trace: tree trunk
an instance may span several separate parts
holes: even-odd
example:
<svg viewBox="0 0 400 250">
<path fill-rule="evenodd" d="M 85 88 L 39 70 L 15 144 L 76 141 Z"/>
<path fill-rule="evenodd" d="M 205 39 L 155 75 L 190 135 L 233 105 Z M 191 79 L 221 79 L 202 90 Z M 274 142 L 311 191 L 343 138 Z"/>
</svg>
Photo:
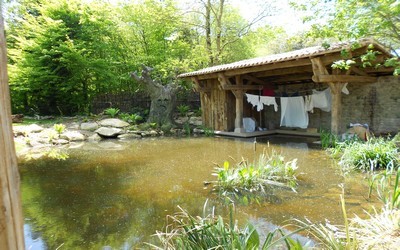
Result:
<svg viewBox="0 0 400 250">
<path fill-rule="evenodd" d="M 151 101 L 151 105 L 149 115 L 147 122 L 156 123 L 159 125 L 168 124 L 173 124 L 173 113 L 175 109 L 176 105 L 176 94 L 179 88 L 180 87 L 172 83 L 164 85 L 156 81 L 151 78 L 150 73 L 152 69 L 143 65 L 142 73 L 139 77 L 136 72 L 131 72 L 131 77 L 133 78 L 140 84 L 145 87 L 145 92 L 150 95 Z"/>
</svg>

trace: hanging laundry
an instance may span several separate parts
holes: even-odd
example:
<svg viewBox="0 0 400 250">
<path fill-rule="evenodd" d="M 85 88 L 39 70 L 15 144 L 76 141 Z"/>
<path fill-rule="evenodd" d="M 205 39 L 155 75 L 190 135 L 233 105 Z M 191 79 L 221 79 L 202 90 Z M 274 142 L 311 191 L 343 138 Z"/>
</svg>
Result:
<svg viewBox="0 0 400 250">
<path fill-rule="evenodd" d="M 308 127 L 309 117 L 308 119 L 308 114 L 305 109 L 305 106 L 303 97 L 298 96 L 300 97 L 281 97 L 281 121 L 280 126 L 293 127 L 306 128 Z"/>
<path fill-rule="evenodd" d="M 275 97 L 267 96 L 260 96 L 260 102 L 264 105 L 268 106 L 270 105 L 274 105 L 274 109 L 276 113 L 278 110 L 278 106 L 276 102 L 276 98 Z"/>
<path fill-rule="evenodd" d="M 309 112 L 313 113 L 313 108 L 314 108 L 313 104 L 312 95 L 307 95 L 303 98 L 305 98 L 304 103 L 305 101 L 305 110 Z"/>
<path fill-rule="evenodd" d="M 348 83 L 345 83 L 341 91 L 343 91 L 341 92 L 347 95 L 349 95 L 349 90 L 347 88 Z"/>
<path fill-rule="evenodd" d="M 259 111 L 263 110 L 265 104 L 267 106 L 271 105 L 274 105 L 274 109 L 277 113 L 278 107 L 275 97 L 263 96 L 254 95 L 250 94 L 246 94 L 247 100 L 252 106 L 257 108 L 257 111 Z"/>
<path fill-rule="evenodd" d="M 261 111 L 263 109 L 263 105 L 260 101 L 260 96 L 256 95 L 248 94 L 246 94 L 247 100 L 250 104 L 252 104 L 253 107 L 257 107 L 257 111 Z"/>
<path fill-rule="evenodd" d="M 312 100 L 312 104 L 314 108 L 318 108 L 326 112 L 330 112 L 331 110 L 331 93 L 330 88 L 328 88 L 322 91 L 318 91 L 314 89 L 313 88 Z"/>
</svg>

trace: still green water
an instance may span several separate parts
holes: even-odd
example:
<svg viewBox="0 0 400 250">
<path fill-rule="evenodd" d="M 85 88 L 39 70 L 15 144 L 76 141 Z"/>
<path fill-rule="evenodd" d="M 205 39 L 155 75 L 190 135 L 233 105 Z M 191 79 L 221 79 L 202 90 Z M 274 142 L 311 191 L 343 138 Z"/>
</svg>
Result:
<svg viewBox="0 0 400 250">
<path fill-rule="evenodd" d="M 38 160 L 20 164 L 23 209 L 25 218 L 26 249 L 133 249 L 146 248 L 145 242 L 156 242 L 153 234 L 167 225 L 166 217 L 179 211 L 178 205 L 195 215 L 202 215 L 206 200 L 215 198 L 209 187 L 204 187 L 203 182 L 216 180 L 211 174 L 216 164 L 222 165 L 224 161 L 237 162 L 243 158 L 251 161 L 265 150 L 269 151 L 274 150 L 284 155 L 286 160 L 298 158 L 299 186 L 296 193 L 285 191 L 277 192 L 271 201 L 247 206 L 238 204 L 235 208 L 235 216 L 241 223 L 249 220 L 262 230 L 272 223 L 276 225 L 283 225 L 293 218 L 320 221 L 327 219 L 333 223 L 342 223 L 340 200 L 341 189 L 338 184 L 344 183 L 349 214 L 358 213 L 369 206 L 365 198 L 367 191 L 366 183 L 361 177 L 343 178 L 334 163 L 325 152 L 312 143 L 316 139 L 292 137 L 269 137 L 257 140 L 256 147 L 253 139 L 242 140 L 237 139 L 200 137 L 198 138 L 164 138 L 123 141 L 105 141 L 97 143 L 85 143 L 79 147 L 67 149 L 70 156 L 66 161 L 50 160 Z M 223 212 L 222 206 L 215 201 L 209 203 L 217 206 L 217 212 Z"/>
</svg>

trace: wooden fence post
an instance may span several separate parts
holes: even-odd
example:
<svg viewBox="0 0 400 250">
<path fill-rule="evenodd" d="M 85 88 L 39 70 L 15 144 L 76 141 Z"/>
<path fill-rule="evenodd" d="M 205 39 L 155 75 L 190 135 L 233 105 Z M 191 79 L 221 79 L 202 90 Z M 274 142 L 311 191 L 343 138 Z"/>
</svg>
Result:
<svg viewBox="0 0 400 250">
<path fill-rule="evenodd" d="M 0 249 L 15 250 L 24 250 L 23 221 L 20 194 L 20 182 L 14 145 L 13 136 L 11 115 L 10 96 L 8 82 L 6 46 L 4 30 L 4 22 L 2 14 L 0 12 Z M 0 0 L 0 11 L 2 11 L 2 1 Z"/>
</svg>

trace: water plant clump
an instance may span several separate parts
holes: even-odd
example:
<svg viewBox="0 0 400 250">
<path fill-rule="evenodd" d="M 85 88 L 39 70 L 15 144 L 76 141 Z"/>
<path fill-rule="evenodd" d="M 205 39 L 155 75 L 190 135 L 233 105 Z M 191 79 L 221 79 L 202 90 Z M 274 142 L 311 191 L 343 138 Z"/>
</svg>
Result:
<svg viewBox="0 0 400 250">
<path fill-rule="evenodd" d="M 229 223 L 225 223 L 223 217 L 212 214 L 203 217 L 190 215 L 187 211 L 179 207 L 181 211 L 172 216 L 169 216 L 170 221 L 164 232 L 157 232 L 156 235 L 161 244 L 159 246 L 148 244 L 155 249 L 236 249 L 240 250 L 255 249 L 286 249 L 303 249 L 300 243 L 290 238 L 293 235 L 299 231 L 303 230 L 303 227 L 289 234 L 285 234 L 281 229 L 277 229 L 266 234 L 265 240 L 260 240 L 260 235 L 252 224 L 248 223 L 243 227 L 239 227 L 233 218 L 233 211 L 231 206 L 230 212 Z"/>
<path fill-rule="evenodd" d="M 394 141 L 380 137 L 378 138 L 372 138 L 365 142 L 357 141 L 353 141 L 349 143 L 339 143 L 340 150 L 340 159 L 339 163 L 345 172 L 353 170 L 370 171 L 381 169 L 392 168 L 398 167 L 399 163 L 399 151 Z"/>
<path fill-rule="evenodd" d="M 253 163 L 248 163 L 246 160 L 241 162 L 235 166 L 231 167 L 229 162 L 225 160 L 223 167 L 216 167 L 213 175 L 218 177 L 215 183 L 215 188 L 222 196 L 231 196 L 229 195 L 239 196 L 248 193 L 266 194 L 268 190 L 274 187 L 291 188 L 294 192 L 297 185 L 296 171 L 297 167 L 297 158 L 290 161 L 285 161 L 283 156 L 274 151 L 269 155 L 265 152 L 260 155 L 258 159 Z"/>
</svg>

